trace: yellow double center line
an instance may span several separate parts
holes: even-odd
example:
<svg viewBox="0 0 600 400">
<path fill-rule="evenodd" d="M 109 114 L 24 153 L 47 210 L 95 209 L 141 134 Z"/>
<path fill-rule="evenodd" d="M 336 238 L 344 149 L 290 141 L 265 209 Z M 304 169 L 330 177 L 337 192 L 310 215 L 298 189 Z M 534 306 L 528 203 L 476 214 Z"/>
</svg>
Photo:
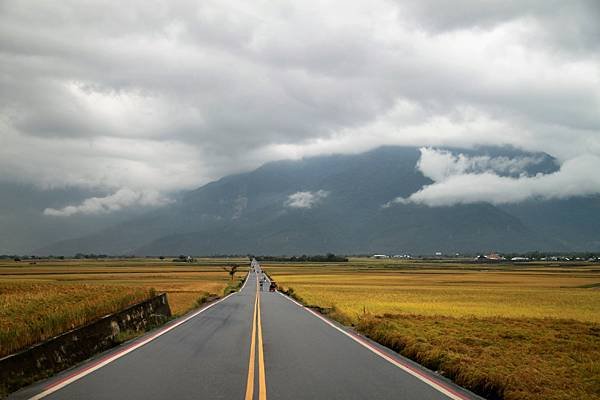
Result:
<svg viewBox="0 0 600 400">
<path fill-rule="evenodd" d="M 258 378 L 259 400 L 266 400 L 266 385 L 264 361 L 263 345 L 260 306 L 260 297 L 258 287 L 258 278 L 257 280 L 256 295 L 255 299 L 253 316 L 251 345 L 250 352 L 248 372 L 245 400 L 252 400 L 254 396 L 254 383 L 255 357 L 256 351 L 255 352 L 256 343 L 258 346 Z M 258 335 L 258 339 L 256 339 L 257 333 Z"/>
</svg>

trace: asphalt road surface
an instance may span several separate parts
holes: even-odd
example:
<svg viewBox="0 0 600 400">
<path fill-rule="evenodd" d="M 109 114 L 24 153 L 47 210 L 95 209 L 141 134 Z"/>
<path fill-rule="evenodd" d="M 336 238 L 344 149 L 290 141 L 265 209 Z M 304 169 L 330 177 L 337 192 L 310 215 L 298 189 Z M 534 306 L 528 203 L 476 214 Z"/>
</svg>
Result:
<svg viewBox="0 0 600 400">
<path fill-rule="evenodd" d="M 277 292 L 268 292 L 269 281 L 255 262 L 242 290 L 132 342 L 105 353 L 73 369 L 14 393 L 10 399 L 234 399 L 391 399 L 458 400 L 479 398 L 429 371 L 378 345 L 326 319 Z M 265 279 L 262 289 L 259 282 Z"/>
</svg>

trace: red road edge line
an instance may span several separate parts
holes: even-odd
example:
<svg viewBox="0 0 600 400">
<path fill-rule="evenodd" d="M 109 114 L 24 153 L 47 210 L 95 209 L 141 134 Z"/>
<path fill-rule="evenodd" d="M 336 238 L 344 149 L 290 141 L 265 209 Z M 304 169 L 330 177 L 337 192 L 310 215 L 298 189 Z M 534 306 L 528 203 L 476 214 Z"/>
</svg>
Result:
<svg viewBox="0 0 600 400">
<path fill-rule="evenodd" d="M 235 293 L 231 293 L 221 299 L 214 302 L 186 317 L 172 324 L 167 326 L 156 332 L 147 338 L 140 341 L 134 342 L 115 353 L 107 355 L 96 361 L 60 379 L 45 386 L 43 391 L 32 397 L 28 400 L 36 400 L 41 399 L 80 379 L 89 374 L 118 359 L 131 352 L 145 345 L 166 333 L 172 330 L 233 295 Z"/>
<path fill-rule="evenodd" d="M 441 381 L 434 378 L 410 365 L 400 358 L 386 353 L 377 348 L 360 336 L 354 333 L 340 328 L 324 317 L 316 312 L 304 306 L 290 297 L 278 291 L 278 293 L 287 299 L 308 312 L 369 350 L 378 355 L 387 361 L 398 367 L 454 400 L 470 400 L 472 398 L 458 392 L 448 385 Z"/>
</svg>

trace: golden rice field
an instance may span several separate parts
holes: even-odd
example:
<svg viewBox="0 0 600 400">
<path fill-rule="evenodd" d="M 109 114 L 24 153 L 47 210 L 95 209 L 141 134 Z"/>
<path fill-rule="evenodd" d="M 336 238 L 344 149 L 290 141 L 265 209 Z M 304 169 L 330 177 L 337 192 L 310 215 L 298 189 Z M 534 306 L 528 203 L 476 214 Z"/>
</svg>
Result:
<svg viewBox="0 0 600 400">
<path fill-rule="evenodd" d="M 227 272 L 222 269 L 230 260 L 201 260 L 196 264 L 182 264 L 159 260 L 137 259 L 120 260 L 89 260 L 37 261 L 35 265 L 27 262 L 0 261 L 0 356 L 8 354 L 78 326 L 146 299 L 153 293 L 166 292 L 172 312 L 176 315 L 184 314 L 195 306 L 198 299 L 209 294 L 221 295 L 230 282 Z M 242 271 L 236 275 L 236 281 L 246 274 Z M 240 264 L 246 260 L 237 260 Z"/>
<path fill-rule="evenodd" d="M 351 315 L 361 314 L 366 311 L 373 314 L 394 313 L 404 313 L 424 315 L 439 315 L 460 317 L 473 316 L 489 317 L 494 316 L 510 317 L 559 318 L 569 318 L 600 323 L 600 290 L 584 290 L 577 287 L 600 281 L 600 275 L 586 272 L 557 274 L 553 273 L 505 272 L 488 272 L 470 271 L 464 272 L 429 270 L 425 271 L 396 271 L 336 272 L 328 274 L 302 275 L 276 275 L 277 281 L 285 286 L 290 286 L 309 304 L 318 304 L 324 307 L 334 306 Z"/>
<path fill-rule="evenodd" d="M 18 350 L 86 323 L 101 316 L 120 310 L 150 297 L 151 291 L 144 288 L 125 288 L 96 285 L 79 284 L 75 285 L 68 284 L 64 285 L 51 283 L 12 283 L 0 283 L 0 357 L 10 354 Z"/>
<path fill-rule="evenodd" d="M 524 266 L 463 264 L 445 262 L 401 261 L 352 259 L 350 263 L 333 265 L 304 264 L 271 264 L 262 266 L 283 288 L 292 288 L 294 295 L 306 304 L 319 307 L 332 318 L 354 327 L 363 333 L 488 398 L 494 399 L 600 399 L 600 265 L 570 265 L 528 264 Z"/>
</svg>

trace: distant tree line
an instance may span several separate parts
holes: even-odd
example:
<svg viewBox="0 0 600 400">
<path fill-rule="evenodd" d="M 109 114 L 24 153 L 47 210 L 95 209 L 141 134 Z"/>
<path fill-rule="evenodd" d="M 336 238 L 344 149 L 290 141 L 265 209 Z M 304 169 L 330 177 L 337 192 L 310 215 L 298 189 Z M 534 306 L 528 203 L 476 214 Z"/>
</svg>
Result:
<svg viewBox="0 0 600 400">
<path fill-rule="evenodd" d="M 11 259 L 17 262 L 24 260 L 63 260 L 66 258 L 63 256 L 55 256 L 51 255 L 43 257 L 37 256 L 31 255 L 33 256 L 27 255 L 12 255 L 2 254 L 1 256 L 0 254 L 0 259 L 3 260 Z"/>
<path fill-rule="evenodd" d="M 108 258 L 108 255 L 104 254 L 96 254 L 92 253 L 88 254 L 81 253 L 77 253 L 74 257 L 76 259 L 95 259 Z"/>
<path fill-rule="evenodd" d="M 114 259 L 133 258 L 137 257 L 133 255 L 124 255 L 112 256 L 104 254 L 96 254 L 92 253 L 88 254 L 80 253 L 71 256 L 57 255 L 38 256 L 32 255 L 14 255 L 0 254 L 0 259 L 6 259 L 33 260 L 53 260 L 76 259 Z"/>
<path fill-rule="evenodd" d="M 173 259 L 172 262 L 183 262 L 192 263 L 196 261 L 195 258 L 192 257 L 187 255 L 179 255 L 178 257 Z M 161 256 L 161 260 L 165 258 Z"/>
<path fill-rule="evenodd" d="M 291 262 L 347 262 L 349 258 L 342 256 L 337 256 L 333 253 L 329 253 L 325 255 L 314 255 L 310 256 L 306 255 L 296 256 L 254 256 L 259 261 L 268 261 Z"/>
<path fill-rule="evenodd" d="M 515 257 L 524 257 L 532 261 L 585 261 L 600 262 L 600 252 L 567 252 L 537 251 L 531 251 L 527 252 L 499 252 L 502 256 L 509 260 Z M 255 257 L 260 261 L 301 262 L 348 262 L 347 256 L 338 256 L 332 253 L 323 255 L 279 256 L 271 256 L 267 255 L 255 256 L 251 254 L 239 255 L 240 254 L 220 255 L 211 255 L 205 257 L 214 258 L 242 258 L 246 257 L 250 260 Z M 5 254 L 0 254 L 0 260 L 12 260 L 17 261 L 80 259 L 118 259 L 142 257 L 151 258 L 158 258 L 154 256 L 118 255 L 112 255 L 89 253 L 90 254 L 78 253 L 72 256 L 56 255 L 39 256 L 31 255 Z M 472 258 L 489 253 L 489 252 L 444 254 L 440 256 L 422 255 L 413 255 L 411 259 L 432 260 L 447 259 L 451 258 L 464 259 Z M 173 262 L 195 262 L 195 258 L 184 255 L 180 255 L 172 259 Z M 371 254 L 356 254 L 351 257 L 371 257 Z M 161 261 L 165 259 L 165 256 L 160 256 Z"/>
</svg>

